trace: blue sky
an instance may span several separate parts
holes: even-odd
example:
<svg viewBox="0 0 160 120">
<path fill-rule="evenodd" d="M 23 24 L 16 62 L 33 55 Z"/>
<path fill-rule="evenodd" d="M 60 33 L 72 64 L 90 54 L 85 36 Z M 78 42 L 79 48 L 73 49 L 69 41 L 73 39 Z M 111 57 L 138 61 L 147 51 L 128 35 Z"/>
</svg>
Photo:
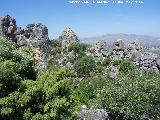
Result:
<svg viewBox="0 0 160 120">
<path fill-rule="evenodd" d="M 145 2 L 142 4 L 87 4 L 69 4 L 68 0 L 0 0 L 0 16 L 4 16 L 5 14 L 9 14 L 17 20 L 17 25 L 23 28 L 30 23 L 37 23 L 41 22 L 47 26 L 49 30 L 49 34 L 50 38 L 55 38 L 59 36 L 62 32 L 65 27 L 71 27 L 76 33 L 80 37 L 89 37 L 102 35 L 108 33 L 128 33 L 148 35 L 156 36 L 160 36 L 160 0 L 140 0 Z"/>
</svg>

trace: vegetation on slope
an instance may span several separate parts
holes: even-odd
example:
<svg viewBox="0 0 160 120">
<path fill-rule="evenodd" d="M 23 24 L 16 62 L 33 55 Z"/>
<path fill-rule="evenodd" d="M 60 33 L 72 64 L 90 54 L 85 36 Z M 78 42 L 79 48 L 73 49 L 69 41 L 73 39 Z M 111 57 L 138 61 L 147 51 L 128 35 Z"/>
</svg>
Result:
<svg viewBox="0 0 160 120">
<path fill-rule="evenodd" d="M 104 62 L 97 62 L 96 64 L 92 57 L 85 55 L 85 50 L 84 46 L 79 44 L 75 43 L 69 46 L 69 51 L 74 51 L 78 56 L 71 62 L 74 63 L 74 67 L 69 69 L 64 67 L 54 66 L 58 64 L 54 61 L 58 55 L 63 51 L 60 46 L 58 42 L 54 41 L 53 46 L 52 55 L 54 55 L 55 59 L 49 61 L 50 63 L 49 67 L 46 71 L 39 73 L 35 70 L 36 65 L 33 56 L 33 48 L 29 46 L 24 46 L 20 48 L 16 48 L 14 44 L 7 40 L 1 37 L 0 42 L 0 119 L 11 120 L 30 120 L 28 119 L 37 120 L 70 120 L 75 119 L 82 105 L 86 105 L 92 108 L 106 108 L 109 112 L 110 119 L 115 120 L 119 120 L 126 119 L 124 120 L 139 119 L 151 119 L 156 120 L 160 119 L 160 75 L 152 73 L 148 73 L 141 75 L 136 71 L 135 67 L 130 60 L 117 61 L 114 63 L 109 59 L 104 60 Z M 115 78 L 111 78 L 107 75 L 103 75 L 103 71 L 112 64 L 118 64 L 120 68 L 120 74 Z"/>
</svg>

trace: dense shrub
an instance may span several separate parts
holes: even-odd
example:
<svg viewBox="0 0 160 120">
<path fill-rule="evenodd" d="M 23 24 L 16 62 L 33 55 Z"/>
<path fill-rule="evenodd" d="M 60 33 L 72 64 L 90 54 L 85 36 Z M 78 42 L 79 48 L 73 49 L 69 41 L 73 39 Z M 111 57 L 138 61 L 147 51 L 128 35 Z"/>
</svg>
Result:
<svg viewBox="0 0 160 120">
<path fill-rule="evenodd" d="M 134 63 L 129 59 L 124 59 L 120 60 L 117 60 L 113 62 L 114 65 L 118 65 L 119 66 L 119 70 L 124 73 L 127 73 L 131 71 L 135 71 L 136 67 Z"/>
<path fill-rule="evenodd" d="M 3 62 L 0 62 L 0 98 L 1 98 L 16 90 L 19 86 L 21 79 L 21 78 L 17 73 L 19 68 L 18 67 L 16 63 L 9 60 L 7 60 Z"/>
<path fill-rule="evenodd" d="M 68 48 L 68 50 L 69 52 L 73 50 L 75 53 L 79 54 L 81 52 L 86 50 L 86 45 L 82 43 L 76 42 L 74 42 L 70 44 Z"/>
<path fill-rule="evenodd" d="M 110 58 L 107 58 L 105 59 L 104 60 L 102 63 L 103 66 L 107 67 L 109 64 L 110 66 L 111 60 Z"/>
<path fill-rule="evenodd" d="M 138 74 L 132 73 L 128 75 L 122 75 L 116 78 L 117 79 L 113 79 L 105 78 L 107 79 L 97 80 L 99 79 L 89 81 L 90 84 L 88 84 L 88 81 L 84 84 L 82 86 L 80 85 L 78 89 L 81 90 L 82 88 L 82 91 L 85 95 L 87 99 L 88 96 L 88 100 L 87 104 L 90 106 L 98 108 L 105 108 L 114 113 L 114 115 L 118 114 L 117 117 L 116 119 L 120 119 L 118 116 L 122 117 L 123 114 L 123 119 L 146 119 L 159 119 L 160 117 L 160 80 L 160 76 L 155 74 L 147 74 L 143 76 L 141 76 Z M 91 91 L 88 90 L 90 89 Z"/>
<path fill-rule="evenodd" d="M 13 43 L 3 38 L 1 38 L 0 41 L 0 62 L 2 62 L 8 60 L 12 61 L 13 62 L 17 65 L 17 74 L 19 74 L 22 78 L 23 79 L 34 79 L 35 81 L 36 77 L 36 72 L 34 68 L 35 66 L 35 62 L 33 58 L 33 48 L 29 47 L 30 46 L 25 46 L 20 48 L 16 48 L 16 45 Z"/>
<path fill-rule="evenodd" d="M 78 59 L 75 63 L 74 67 L 75 71 L 79 77 L 85 76 L 89 76 L 91 72 L 93 72 L 95 68 L 95 62 L 91 56 L 85 56 L 83 57 Z"/>
<path fill-rule="evenodd" d="M 35 80 L 36 78 L 36 72 L 34 68 L 34 62 L 32 54 L 32 49 L 29 47 L 16 48 L 16 45 L 13 43 L 3 38 L 0 38 L 0 97 L 6 96 L 7 95 L 12 92 L 13 92 L 18 89 L 20 85 L 20 81 L 23 79 L 30 79 Z"/>
<path fill-rule="evenodd" d="M 72 63 L 74 63 L 74 67 L 70 69 L 65 68 L 61 67 L 56 67 L 52 65 L 46 72 L 43 72 L 37 76 L 35 69 L 35 63 L 33 57 L 33 48 L 26 46 L 18 48 L 11 42 L 1 37 L 0 42 L 0 111 L 0 119 L 11 120 L 26 120 L 30 119 L 35 120 L 40 120 L 44 119 L 48 120 L 52 119 L 59 120 L 70 120 L 75 119 L 76 113 L 82 105 L 86 105 L 92 108 L 105 109 L 109 110 L 110 114 L 109 115 L 111 120 L 120 120 L 127 119 L 125 120 L 140 119 L 153 119 L 157 120 L 160 119 L 160 75 L 148 73 L 145 73 L 142 77 L 135 69 L 135 65 L 129 60 L 124 59 L 113 62 L 108 58 L 102 62 L 100 61 L 96 63 L 95 62 L 92 56 L 86 56 L 85 52 L 85 48 L 83 44 L 79 43 L 72 43 L 69 47 L 67 52 L 73 50 L 77 56 Z M 115 78 L 110 78 L 102 74 L 106 67 L 111 64 L 119 66 L 121 74 Z M 52 55 L 55 57 L 49 62 L 56 65 L 56 61 L 59 55 L 62 51 L 60 43 L 57 41 L 53 41 L 52 46 L 53 46 Z"/>
<path fill-rule="evenodd" d="M 20 120 L 24 119 L 26 120 L 31 119 L 35 120 L 46 119 L 66 120 L 70 118 L 71 119 L 72 114 L 71 114 L 74 108 L 74 100 L 70 98 L 70 88 L 69 86 L 71 82 L 70 75 L 69 71 L 67 69 L 63 68 L 53 69 L 48 71 L 43 75 L 39 77 L 36 81 L 28 81 L 26 80 L 22 82 L 22 86 L 20 90 L 13 93 L 9 96 L 1 99 L 0 100 L 1 113 L 0 114 L 3 119 L 11 119 Z"/>
</svg>

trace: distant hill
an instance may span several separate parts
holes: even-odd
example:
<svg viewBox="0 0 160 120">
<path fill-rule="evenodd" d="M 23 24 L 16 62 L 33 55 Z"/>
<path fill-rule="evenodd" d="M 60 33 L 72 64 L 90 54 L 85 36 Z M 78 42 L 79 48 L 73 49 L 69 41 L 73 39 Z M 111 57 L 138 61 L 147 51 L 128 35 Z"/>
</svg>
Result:
<svg viewBox="0 0 160 120">
<path fill-rule="evenodd" d="M 139 43 L 143 46 L 149 47 L 153 46 L 151 47 L 156 46 L 154 47 L 159 46 L 160 46 L 160 37 L 156 37 L 144 35 L 129 34 L 125 34 L 121 33 L 119 34 L 108 34 L 100 36 L 87 38 L 82 38 L 81 41 L 88 44 L 94 44 L 96 41 L 103 40 L 107 42 L 109 46 L 113 46 L 113 42 L 118 39 L 123 39 L 125 43 L 125 45 L 129 45 L 127 44 L 133 41 L 141 42 Z"/>
</svg>

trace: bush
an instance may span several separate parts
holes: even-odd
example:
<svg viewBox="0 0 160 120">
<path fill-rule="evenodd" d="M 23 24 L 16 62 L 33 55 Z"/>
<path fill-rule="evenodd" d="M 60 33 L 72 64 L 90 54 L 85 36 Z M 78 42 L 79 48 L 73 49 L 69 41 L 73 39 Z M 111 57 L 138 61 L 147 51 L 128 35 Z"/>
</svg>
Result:
<svg viewBox="0 0 160 120">
<path fill-rule="evenodd" d="M 80 58 L 75 62 L 74 69 L 78 76 L 80 77 L 85 76 L 89 76 L 91 72 L 93 72 L 95 69 L 95 62 L 91 56 L 85 56 L 81 58 Z"/>
<path fill-rule="evenodd" d="M 113 64 L 115 65 L 119 65 L 120 70 L 119 68 L 119 70 L 124 73 L 127 73 L 131 71 L 135 71 L 136 67 L 136 66 L 131 60 L 127 59 L 124 59 L 115 61 L 114 62 Z"/>
<path fill-rule="evenodd" d="M 1 98 L 8 95 L 10 93 L 16 90 L 19 86 L 21 79 L 21 78 L 17 73 L 18 71 L 17 70 L 19 69 L 16 63 L 8 60 L 9 61 L 0 62 L 0 98 Z"/>
<path fill-rule="evenodd" d="M 74 42 L 70 44 L 68 48 L 68 50 L 69 52 L 73 50 L 75 53 L 79 54 L 81 52 L 86 50 L 86 45 L 83 44 L 78 42 Z"/>
<path fill-rule="evenodd" d="M 8 96 L 4 98 L 0 99 L 0 103 L 1 111 L 0 115 L 2 119 L 11 119 L 18 120 L 27 119 L 25 120 L 32 119 L 34 120 L 39 119 L 47 119 L 66 120 L 72 117 L 72 114 L 71 114 L 73 110 L 75 105 L 74 100 L 70 98 L 71 94 L 70 89 L 70 84 L 72 80 L 70 78 L 70 73 L 67 69 L 63 68 L 54 68 L 56 69 L 49 70 L 43 75 L 39 77 L 36 81 L 30 81 L 24 80 L 22 83 L 21 89 L 19 89 L 19 91 L 14 92 Z"/>
<path fill-rule="evenodd" d="M 33 56 L 33 49 L 31 47 L 27 46 L 22 47 L 18 48 L 17 49 L 14 43 L 7 40 L 3 38 L 1 38 L 0 41 L 0 61 L 2 62 L 8 60 L 12 61 L 12 62 L 16 63 L 17 67 L 17 74 L 19 74 L 22 79 L 31 79 L 35 80 L 36 79 L 36 75 L 37 73 L 34 68 L 35 66 L 35 62 Z"/>
<path fill-rule="evenodd" d="M 110 58 L 106 58 L 106 60 L 105 58 L 102 64 L 103 66 L 107 67 L 109 64 L 110 66 L 110 64 L 112 60 Z"/>
<path fill-rule="evenodd" d="M 99 84 L 102 86 L 100 87 L 94 87 L 94 92 L 91 94 L 97 97 L 94 98 L 89 100 L 88 103 L 90 106 L 94 106 L 98 108 L 105 108 L 114 113 L 118 113 L 119 115 L 123 115 L 124 119 L 130 119 L 128 118 L 135 119 L 145 118 L 150 119 L 159 119 L 160 117 L 160 80 L 160 76 L 155 74 L 147 74 L 143 76 L 141 76 L 137 74 L 132 73 L 128 75 L 123 75 L 118 77 L 115 79 L 106 79 L 105 82 L 97 79 L 98 83 L 90 83 L 94 86 Z M 92 85 L 88 85 L 86 84 L 86 88 Z M 84 92 L 89 93 L 86 89 Z M 121 118 L 116 118 L 119 119 Z"/>
</svg>

